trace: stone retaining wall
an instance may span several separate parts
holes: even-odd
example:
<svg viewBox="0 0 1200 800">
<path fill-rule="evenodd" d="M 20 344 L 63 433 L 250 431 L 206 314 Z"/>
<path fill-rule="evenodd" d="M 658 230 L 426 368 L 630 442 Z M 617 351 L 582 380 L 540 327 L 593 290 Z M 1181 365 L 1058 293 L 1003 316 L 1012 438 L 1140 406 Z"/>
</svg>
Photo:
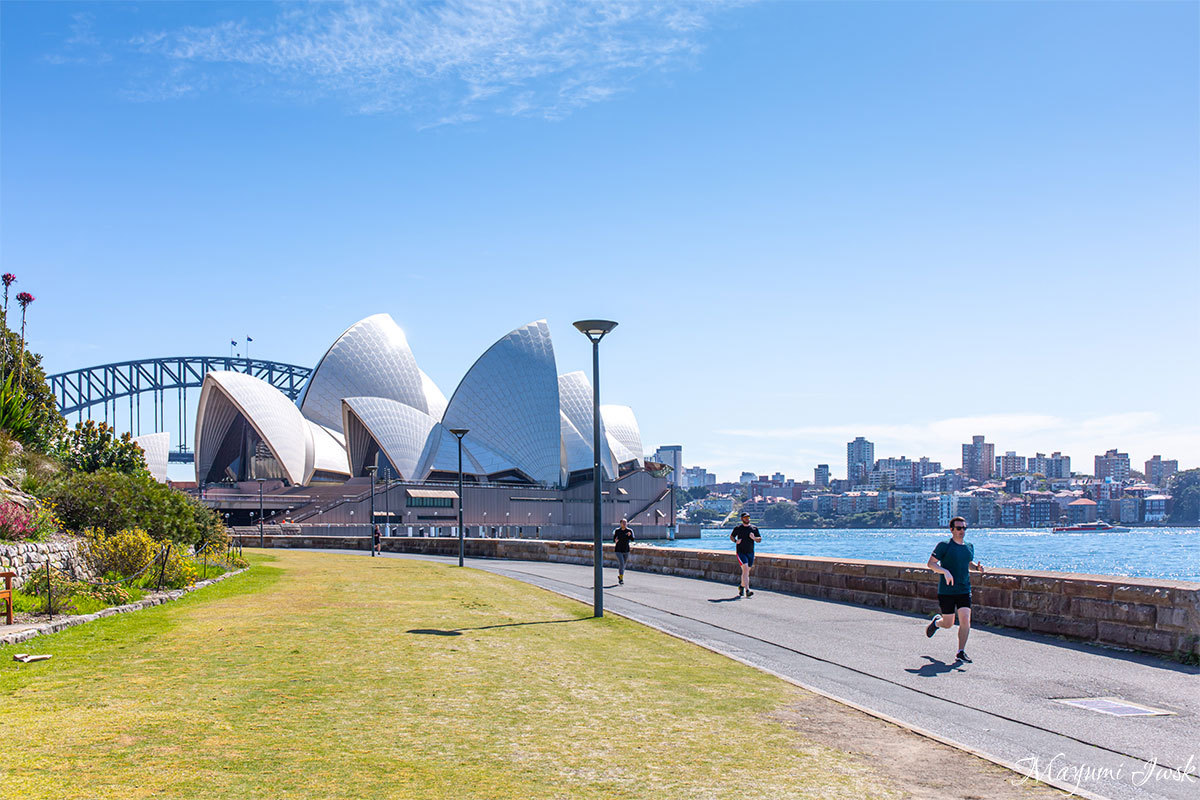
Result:
<svg viewBox="0 0 1200 800">
<path fill-rule="evenodd" d="M 991 570 L 982 576 L 973 575 L 973 621 L 1180 658 L 1200 659 L 1200 583 L 1018 570 Z M 831 600 L 926 615 L 936 612 L 937 575 L 922 564 L 778 555 L 758 555 L 751 580 L 756 587 Z M 732 583 L 740 572 L 733 552 L 635 546 L 629 569 Z M 592 564 L 592 544 L 580 542 L 469 538 L 464 543 L 468 557 L 517 559 Z M 267 536 L 266 546 L 369 550 L 368 537 Z M 385 551 L 457 556 L 458 539 L 393 537 L 382 540 Z M 615 567 L 612 545 L 605 545 L 605 565 Z M 257 536 L 243 538 L 245 546 L 257 545 Z"/>
<path fill-rule="evenodd" d="M 80 553 L 81 541 L 73 539 L 65 539 L 45 542 L 13 543 L 0 544 L 0 571 L 14 571 L 17 575 L 13 582 L 15 587 L 20 587 L 33 571 L 40 569 L 44 570 L 48 559 L 52 568 L 80 580 L 97 581 L 98 577 L 94 573 Z"/>
</svg>

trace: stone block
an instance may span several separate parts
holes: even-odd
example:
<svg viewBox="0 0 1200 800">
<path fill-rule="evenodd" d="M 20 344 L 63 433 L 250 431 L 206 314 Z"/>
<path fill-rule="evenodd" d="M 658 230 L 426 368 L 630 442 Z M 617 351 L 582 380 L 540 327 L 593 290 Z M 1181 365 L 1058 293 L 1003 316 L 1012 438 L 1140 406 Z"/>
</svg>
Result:
<svg viewBox="0 0 1200 800">
<path fill-rule="evenodd" d="M 1156 606 L 1157 612 L 1155 627 L 1161 630 L 1170 630 L 1200 634 L 1200 615 L 1185 608 Z"/>
<path fill-rule="evenodd" d="M 1021 576 L 1020 585 L 1020 590 L 1027 593 L 1060 593 L 1062 581 L 1057 579 L 1038 575 L 1032 575 L 1030 576 Z"/>
<path fill-rule="evenodd" d="M 1040 615 L 1065 615 L 1070 612 L 1071 599 L 1061 595 L 1020 590 L 1012 592 L 1011 606 L 1013 609 L 1034 612 Z"/>
<path fill-rule="evenodd" d="M 1168 605 L 1172 604 L 1171 594 L 1168 588 L 1133 584 L 1129 585 L 1116 584 L 1113 591 L 1113 599 L 1122 602 L 1131 602 L 1155 605 Z"/>
<path fill-rule="evenodd" d="M 833 565 L 833 573 L 840 575 L 865 575 L 866 571 L 866 566 L 861 564 L 844 563 L 840 562 Z"/>
<path fill-rule="evenodd" d="M 824 587 L 843 588 L 846 586 L 846 576 L 840 574 L 822 573 L 819 578 L 819 584 Z"/>
<path fill-rule="evenodd" d="M 899 576 L 901 569 L 894 565 L 882 564 L 866 564 L 864 573 L 868 576 L 884 578 L 895 578 Z"/>
<path fill-rule="evenodd" d="M 885 589 L 889 596 L 902 597 L 914 597 L 918 596 L 918 585 L 910 580 L 886 580 Z"/>
<path fill-rule="evenodd" d="M 986 587 L 973 592 L 973 603 L 976 598 L 979 606 L 997 609 L 1006 609 L 1011 608 L 1012 602 L 1012 592 L 1008 590 Z"/>
<path fill-rule="evenodd" d="M 1178 649 L 1180 638 L 1168 632 L 1152 630 L 1136 626 L 1113 622 L 1098 622 L 1096 637 L 1099 641 L 1140 650 L 1163 653 L 1171 653 Z"/>
<path fill-rule="evenodd" d="M 876 577 L 858 576 L 847 576 L 846 581 L 846 587 L 852 590 L 874 593 L 881 595 L 885 592 L 885 584 L 884 579 Z"/>
<path fill-rule="evenodd" d="M 1096 582 L 1085 580 L 1065 580 L 1062 585 L 1063 594 L 1071 597 L 1088 598 L 1107 601 L 1113 599 L 1113 584 Z"/>
<path fill-rule="evenodd" d="M 1028 617 L 1029 621 L 1029 629 L 1035 632 L 1067 636 L 1084 639 L 1095 639 L 1098 623 L 1093 620 L 1087 620 L 1042 613 L 1030 613 Z"/>
<path fill-rule="evenodd" d="M 1010 608 L 985 608 L 973 613 L 973 619 L 985 624 L 990 624 L 1021 629 L 1029 629 L 1030 616 L 1028 612 L 1014 610 Z"/>
</svg>

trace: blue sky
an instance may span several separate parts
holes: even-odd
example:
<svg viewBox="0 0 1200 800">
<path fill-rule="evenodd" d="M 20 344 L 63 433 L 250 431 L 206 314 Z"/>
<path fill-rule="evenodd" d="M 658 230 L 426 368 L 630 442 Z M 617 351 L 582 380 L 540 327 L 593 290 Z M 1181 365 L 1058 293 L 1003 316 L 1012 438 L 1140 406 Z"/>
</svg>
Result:
<svg viewBox="0 0 1200 800">
<path fill-rule="evenodd" d="M 817 462 L 845 474 L 845 442 L 859 434 L 876 441 L 876 455 L 930 456 L 958 466 L 961 442 L 980 432 L 1002 452 L 1064 451 L 1086 472 L 1094 454 L 1118 446 L 1138 465 L 1155 453 L 1200 467 L 1200 330 L 1200 16 L 1196 3 L 322 3 L 5 3 L 0 6 L 0 265 L 38 298 L 29 310 L 29 340 L 51 372 L 151 355 L 228 353 L 228 340 L 254 336 L 253 355 L 312 365 L 341 330 L 366 314 L 388 311 L 406 331 L 419 361 L 448 395 L 475 358 L 506 331 L 539 317 L 550 320 L 561 371 L 590 368 L 588 343 L 569 326 L 576 318 L 609 317 L 621 325 L 603 344 L 603 400 L 635 406 L 646 444 L 683 443 L 685 460 L 733 479 L 743 469 L 809 478 Z"/>
</svg>

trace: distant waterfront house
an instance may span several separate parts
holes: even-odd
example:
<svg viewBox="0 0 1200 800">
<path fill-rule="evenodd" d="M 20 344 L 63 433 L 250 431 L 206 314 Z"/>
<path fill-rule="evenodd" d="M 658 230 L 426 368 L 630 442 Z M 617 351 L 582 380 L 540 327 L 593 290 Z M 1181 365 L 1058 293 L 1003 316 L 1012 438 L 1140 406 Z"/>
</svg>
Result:
<svg viewBox="0 0 1200 800">
<path fill-rule="evenodd" d="M 1072 502 L 1067 506 L 1068 522 L 1073 525 L 1077 524 L 1095 522 L 1097 519 L 1097 502 L 1085 498 L 1081 498 Z"/>
<path fill-rule="evenodd" d="M 1145 498 L 1145 509 L 1144 520 L 1147 522 L 1161 522 L 1165 520 L 1167 515 L 1167 505 L 1171 498 L 1167 495 L 1159 494 L 1150 496 Z"/>
</svg>

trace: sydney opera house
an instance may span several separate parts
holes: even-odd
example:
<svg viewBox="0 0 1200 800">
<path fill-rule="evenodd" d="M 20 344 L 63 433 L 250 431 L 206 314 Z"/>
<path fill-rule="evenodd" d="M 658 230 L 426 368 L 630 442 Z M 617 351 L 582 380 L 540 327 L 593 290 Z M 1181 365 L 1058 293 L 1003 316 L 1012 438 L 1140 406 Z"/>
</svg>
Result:
<svg viewBox="0 0 1200 800">
<path fill-rule="evenodd" d="M 592 386 L 584 372 L 558 374 L 550 330 L 544 319 L 515 329 L 490 346 L 463 377 L 449 399 L 418 365 L 403 330 L 385 313 L 360 320 L 339 336 L 320 360 L 296 402 L 268 383 L 244 372 L 209 372 L 204 379 L 196 419 L 195 469 L 206 500 L 236 522 L 253 521 L 261 488 L 264 519 L 308 527 L 380 524 L 390 533 L 418 535 L 447 532 L 457 524 L 458 503 L 462 503 L 467 535 L 590 538 L 593 455 Z M 628 406 L 602 405 L 600 415 L 605 525 L 626 517 L 649 537 L 665 536 L 674 510 L 662 465 L 646 463 L 636 417 Z M 453 429 L 467 429 L 461 445 L 464 498 L 458 498 L 459 444 Z"/>
</svg>

